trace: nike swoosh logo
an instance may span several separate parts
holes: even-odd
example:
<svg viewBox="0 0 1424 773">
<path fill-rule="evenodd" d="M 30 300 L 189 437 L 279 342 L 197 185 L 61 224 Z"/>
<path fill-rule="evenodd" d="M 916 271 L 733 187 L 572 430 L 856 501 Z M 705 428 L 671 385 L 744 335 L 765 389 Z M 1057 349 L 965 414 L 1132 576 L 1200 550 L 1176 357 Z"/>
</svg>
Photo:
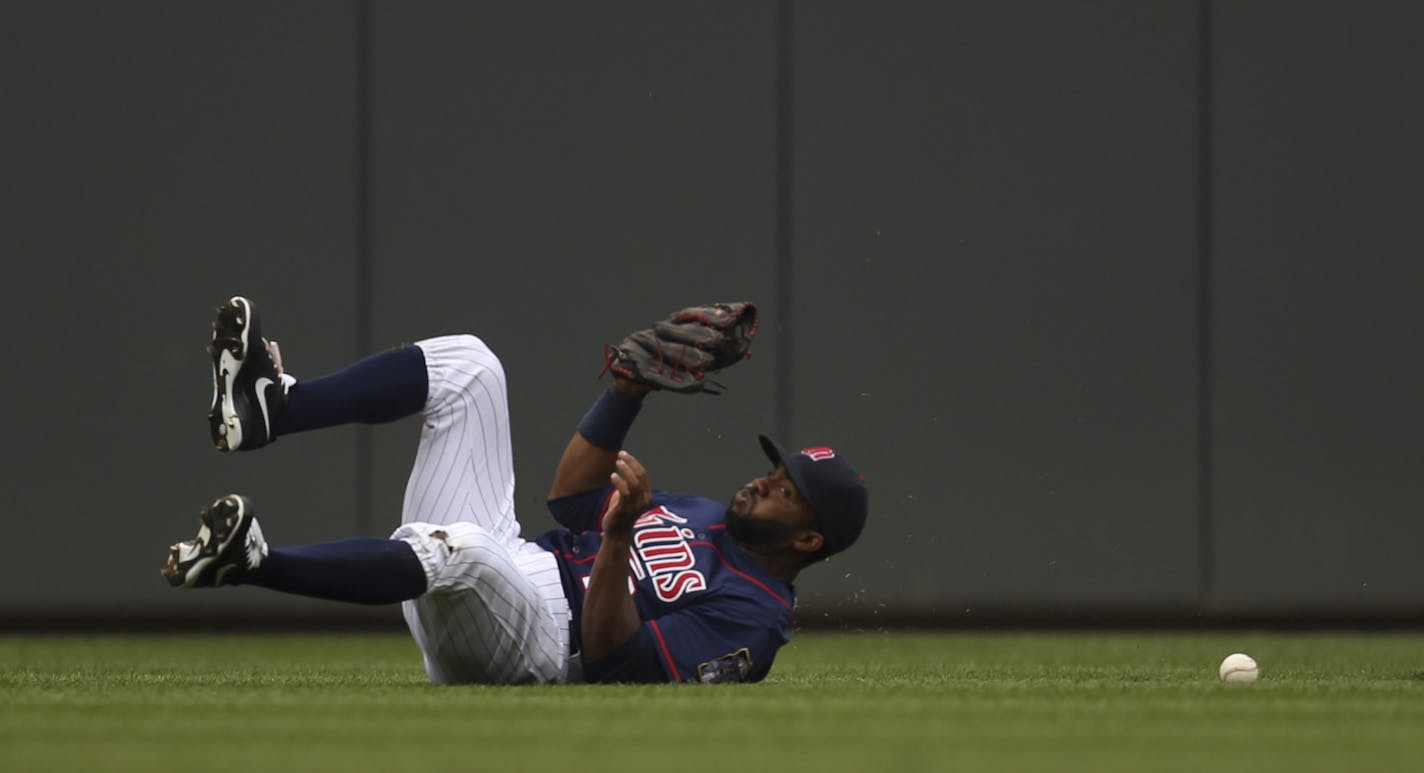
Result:
<svg viewBox="0 0 1424 773">
<path fill-rule="evenodd" d="M 266 389 L 274 383 L 272 379 L 263 376 L 258 378 L 255 383 L 257 397 L 264 421 L 267 440 L 271 441 L 271 432 L 269 411 L 267 403 L 266 393 Z"/>
</svg>

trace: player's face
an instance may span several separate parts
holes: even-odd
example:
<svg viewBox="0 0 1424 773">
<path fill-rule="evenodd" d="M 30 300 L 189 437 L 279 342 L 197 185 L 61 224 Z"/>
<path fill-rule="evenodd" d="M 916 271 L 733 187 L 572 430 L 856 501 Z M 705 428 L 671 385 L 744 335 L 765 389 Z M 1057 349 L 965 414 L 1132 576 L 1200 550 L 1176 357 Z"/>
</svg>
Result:
<svg viewBox="0 0 1424 773">
<path fill-rule="evenodd" d="M 729 534 L 739 542 L 770 547 L 780 547 L 787 544 L 801 532 L 815 527 L 810 508 L 782 467 L 778 465 L 768 475 L 752 480 L 735 493 L 728 507 L 726 521 Z"/>
</svg>

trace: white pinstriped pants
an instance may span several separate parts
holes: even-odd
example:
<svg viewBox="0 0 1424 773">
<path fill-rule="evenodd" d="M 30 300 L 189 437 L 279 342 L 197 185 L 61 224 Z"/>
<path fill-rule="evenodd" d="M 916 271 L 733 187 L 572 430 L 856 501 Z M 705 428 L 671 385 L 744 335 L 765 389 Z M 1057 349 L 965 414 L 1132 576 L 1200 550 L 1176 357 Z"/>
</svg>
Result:
<svg viewBox="0 0 1424 773">
<path fill-rule="evenodd" d="M 522 539 L 514 510 L 514 481 L 505 375 L 497 356 L 478 338 L 465 334 L 418 341 L 425 357 L 429 383 L 421 439 L 404 498 L 401 526 L 391 537 L 409 542 L 427 573 L 427 593 L 402 605 L 405 619 L 424 656 L 426 670 L 432 682 L 502 684 L 561 682 L 570 679 L 569 632 L 570 612 L 553 554 Z"/>
</svg>

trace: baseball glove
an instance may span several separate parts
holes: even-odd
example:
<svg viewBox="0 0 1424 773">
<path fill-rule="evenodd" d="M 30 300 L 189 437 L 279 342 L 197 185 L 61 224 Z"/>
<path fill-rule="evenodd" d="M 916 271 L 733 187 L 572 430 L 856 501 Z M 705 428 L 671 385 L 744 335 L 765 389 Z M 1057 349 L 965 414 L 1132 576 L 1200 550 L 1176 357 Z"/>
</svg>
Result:
<svg viewBox="0 0 1424 773">
<path fill-rule="evenodd" d="M 706 377 L 749 356 L 750 345 L 759 325 L 757 307 L 749 301 L 684 308 L 649 328 L 632 333 L 616 346 L 605 346 L 605 372 L 612 371 L 616 376 L 654 388 L 683 393 L 705 392 L 720 395 L 726 387 Z"/>
</svg>

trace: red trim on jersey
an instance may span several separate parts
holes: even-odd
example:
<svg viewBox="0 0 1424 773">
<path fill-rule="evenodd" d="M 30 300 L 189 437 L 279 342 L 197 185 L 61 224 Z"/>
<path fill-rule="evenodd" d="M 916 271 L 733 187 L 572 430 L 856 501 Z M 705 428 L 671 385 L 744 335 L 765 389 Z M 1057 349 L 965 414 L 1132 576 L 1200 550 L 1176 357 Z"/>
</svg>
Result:
<svg viewBox="0 0 1424 773">
<path fill-rule="evenodd" d="M 559 551 L 559 554 L 570 563 L 574 565 L 580 565 L 589 563 L 595 560 L 598 555 L 582 558 L 576 558 L 575 555 L 564 551 Z"/>
<path fill-rule="evenodd" d="M 603 531 L 603 521 L 607 514 L 612 497 L 617 490 L 615 487 L 606 496 L 599 510 L 599 513 L 596 521 L 598 530 L 601 532 Z"/>
<path fill-rule="evenodd" d="M 792 605 L 784 598 L 758 579 L 738 569 L 728 561 L 715 544 L 707 541 L 693 541 L 688 544 L 697 545 L 704 545 L 711 548 L 724 565 L 731 571 L 752 583 L 774 598 L 789 610 L 792 609 Z"/>
<path fill-rule="evenodd" d="M 659 626 L 655 620 L 650 620 L 649 625 L 654 633 L 671 672 L 676 683 L 682 683 L 683 681 L 675 663 L 671 655 Z"/>
<path fill-rule="evenodd" d="M 719 523 L 717 524 L 713 524 L 707 527 L 710 530 L 725 530 L 726 528 L 725 523 Z"/>
</svg>

